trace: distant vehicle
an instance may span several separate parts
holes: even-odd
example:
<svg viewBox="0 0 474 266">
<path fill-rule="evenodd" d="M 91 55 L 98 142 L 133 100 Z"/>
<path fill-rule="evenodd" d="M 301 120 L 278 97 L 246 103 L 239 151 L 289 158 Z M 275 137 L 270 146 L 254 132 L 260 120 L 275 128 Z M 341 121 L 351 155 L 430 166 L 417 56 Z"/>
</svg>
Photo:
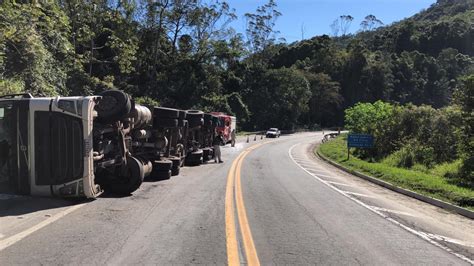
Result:
<svg viewBox="0 0 474 266">
<path fill-rule="evenodd" d="M 280 137 L 280 130 L 277 129 L 279 128 L 270 128 L 266 133 L 266 137 L 269 138 L 275 138 Z"/>
</svg>

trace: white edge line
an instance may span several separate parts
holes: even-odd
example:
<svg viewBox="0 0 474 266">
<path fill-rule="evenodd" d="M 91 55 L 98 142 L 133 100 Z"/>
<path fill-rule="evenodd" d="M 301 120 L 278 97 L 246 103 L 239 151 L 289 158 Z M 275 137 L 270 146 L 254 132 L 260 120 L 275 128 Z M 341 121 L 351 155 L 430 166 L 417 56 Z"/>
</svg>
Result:
<svg viewBox="0 0 474 266">
<path fill-rule="evenodd" d="M 367 195 L 359 193 L 347 191 L 341 191 L 344 193 L 351 195 L 370 198 L 376 198 L 373 196 Z"/>
<path fill-rule="evenodd" d="M 353 185 L 342 183 L 331 181 L 325 181 L 333 185 L 338 185 L 343 186 L 354 187 Z"/>
<path fill-rule="evenodd" d="M 470 242 L 465 242 L 455 239 L 454 239 L 447 237 L 435 234 L 429 233 L 424 233 L 426 234 L 431 238 L 433 238 L 439 240 L 456 244 L 461 245 L 468 247 L 474 247 L 474 243 L 473 242 L 469 243 Z"/>
<path fill-rule="evenodd" d="M 341 190 L 315 175 L 311 173 L 297 163 L 293 158 L 291 154 L 292 149 L 301 143 L 297 143 L 288 149 L 288 154 L 292 161 L 305 172 L 312 176 L 316 179 L 339 193 L 348 198 L 359 204 L 369 210 L 377 214 L 387 220 L 416 235 L 428 242 L 438 247 L 459 258 L 471 264 L 474 264 L 474 261 L 463 255 L 455 252 L 451 249 L 435 241 L 427 234 L 423 232 L 418 231 L 399 222 L 389 217 L 381 212 L 377 210 L 357 199 L 345 193 Z"/>
<path fill-rule="evenodd" d="M 406 212 L 394 210 L 383 208 L 375 206 L 371 206 L 371 208 L 373 208 L 379 211 L 386 212 L 387 212 L 403 215 L 408 216 L 417 217 L 417 216 Z"/>
<path fill-rule="evenodd" d="M 1 251 L 12 245 L 33 233 L 50 224 L 56 221 L 70 213 L 84 206 L 87 203 L 83 203 L 81 204 L 75 205 L 64 210 L 41 222 L 26 230 L 9 237 L 5 239 L 0 241 L 0 251 Z"/>
</svg>

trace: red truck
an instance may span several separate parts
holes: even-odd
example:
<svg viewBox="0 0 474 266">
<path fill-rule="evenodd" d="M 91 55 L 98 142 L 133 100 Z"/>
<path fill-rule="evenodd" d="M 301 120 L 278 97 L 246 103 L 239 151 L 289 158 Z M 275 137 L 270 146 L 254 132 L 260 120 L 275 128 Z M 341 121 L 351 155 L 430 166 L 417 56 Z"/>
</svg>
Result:
<svg viewBox="0 0 474 266">
<path fill-rule="evenodd" d="M 224 113 L 220 112 L 211 112 L 210 114 L 216 116 L 218 120 L 218 124 L 216 128 L 216 133 L 222 133 L 222 135 L 224 139 L 225 144 L 229 143 L 231 140 L 231 133 L 234 129 L 236 132 L 236 117 L 228 115 Z"/>
</svg>

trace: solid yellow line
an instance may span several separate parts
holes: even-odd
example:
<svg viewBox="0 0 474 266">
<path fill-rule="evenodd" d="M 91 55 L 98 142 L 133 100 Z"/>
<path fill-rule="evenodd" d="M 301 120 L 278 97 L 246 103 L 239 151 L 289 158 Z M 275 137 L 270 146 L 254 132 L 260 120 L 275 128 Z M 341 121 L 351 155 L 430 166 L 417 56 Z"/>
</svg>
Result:
<svg viewBox="0 0 474 266">
<path fill-rule="evenodd" d="M 237 163 L 242 154 L 240 154 L 237 158 L 232 164 L 228 174 L 227 181 L 225 203 L 225 218 L 226 240 L 227 255 L 228 265 L 232 266 L 236 265 L 240 265 L 237 238 L 235 223 L 234 202 L 233 188 L 234 186 L 234 174 Z"/>
<path fill-rule="evenodd" d="M 236 228 L 235 224 L 234 197 L 234 185 L 238 172 L 238 190 L 236 187 L 235 192 L 239 198 L 237 207 L 237 211 L 240 227 L 245 226 L 244 230 L 241 229 L 244 246 L 247 259 L 249 265 L 260 265 L 250 230 L 244 206 L 240 181 L 240 174 L 241 162 L 243 158 L 254 149 L 266 143 L 259 143 L 248 148 L 237 157 L 233 162 L 229 171 L 227 178 L 225 205 L 225 218 L 226 240 L 226 244 L 228 265 L 240 265 L 239 250 L 238 245 Z M 239 169 L 237 172 L 237 165 L 239 165 Z"/>
<path fill-rule="evenodd" d="M 243 198 L 241 182 L 241 171 L 242 165 L 244 158 L 257 146 L 255 146 L 243 153 L 243 155 L 239 158 L 236 170 L 235 176 L 236 180 L 235 182 L 236 204 L 237 212 L 238 216 L 239 224 L 241 231 L 245 252 L 247 260 L 247 264 L 251 266 L 254 265 L 258 266 L 260 264 L 255 246 L 249 224 L 247 217 L 245 206 Z"/>
</svg>

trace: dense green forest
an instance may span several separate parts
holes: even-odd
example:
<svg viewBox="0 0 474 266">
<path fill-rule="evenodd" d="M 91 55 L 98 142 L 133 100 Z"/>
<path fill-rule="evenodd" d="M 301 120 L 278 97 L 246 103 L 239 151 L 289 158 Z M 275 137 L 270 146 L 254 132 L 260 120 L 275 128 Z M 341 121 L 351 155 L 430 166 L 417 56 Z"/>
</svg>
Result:
<svg viewBox="0 0 474 266">
<path fill-rule="evenodd" d="M 354 19 L 349 14 L 338 17 L 341 23 L 332 24 L 333 36 L 318 36 L 288 45 L 279 38 L 275 22 L 281 14 L 275 1 L 271 0 L 250 14 L 246 14 L 247 30 L 244 34 L 237 33 L 228 24 L 237 18 L 231 6 L 222 1 L 170 0 L 97 0 L 19 1 L 3 0 L 0 9 L 0 94 L 28 91 L 35 95 L 88 95 L 110 88 L 124 89 L 140 101 L 186 109 L 220 110 L 237 115 L 242 129 L 250 130 L 276 126 L 283 128 L 343 125 L 344 110 L 358 102 L 373 102 L 380 100 L 392 103 L 428 104 L 435 108 L 451 105 L 453 93 L 463 85 L 460 78 L 474 72 L 474 0 L 441 0 L 414 16 L 391 25 L 380 27 L 383 23 L 370 14 L 362 21 L 358 34 L 346 34 L 348 24 Z"/>
</svg>

